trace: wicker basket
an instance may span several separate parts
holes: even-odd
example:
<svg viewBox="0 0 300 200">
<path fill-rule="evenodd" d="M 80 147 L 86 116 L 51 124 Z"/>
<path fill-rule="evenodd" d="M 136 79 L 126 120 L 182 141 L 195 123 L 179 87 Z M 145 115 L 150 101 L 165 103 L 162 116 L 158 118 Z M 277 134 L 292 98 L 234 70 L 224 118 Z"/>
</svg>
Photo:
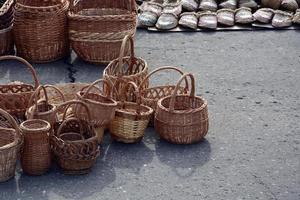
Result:
<svg viewBox="0 0 300 200">
<path fill-rule="evenodd" d="M 103 138 L 105 126 L 106 128 L 115 116 L 115 110 L 117 106 L 117 102 L 116 101 L 112 99 L 112 87 L 113 87 L 108 81 L 101 79 L 100 79 L 91 84 L 86 90 L 86 91 L 83 90 L 77 93 L 77 98 L 87 104 L 91 113 L 91 117 L 92 119 L 91 123 L 94 125 L 97 130 L 97 132 L 98 142 L 101 143 Z M 93 87 L 97 84 L 102 82 L 105 83 L 110 90 L 111 92 L 109 96 L 104 96 L 103 94 L 95 93 L 90 92 Z M 83 112 L 81 111 L 82 107 L 81 106 L 77 106 L 75 112 L 76 113 L 82 113 L 76 116 L 77 117 L 81 119 L 87 119 L 87 118 L 86 114 L 82 115 Z"/>
<path fill-rule="evenodd" d="M 195 82 L 193 74 L 184 74 L 179 81 L 171 96 L 168 96 L 158 101 L 156 113 L 155 118 L 155 129 L 157 133 L 159 133 L 160 137 L 172 143 L 181 144 L 189 144 L 197 142 L 204 138 L 208 131 L 209 124 L 208 119 L 208 115 L 207 102 L 201 97 L 195 96 Z M 179 95 L 177 94 L 179 87 L 181 83 L 186 77 L 191 77 L 191 90 L 190 95 Z"/>
<path fill-rule="evenodd" d="M 51 163 L 51 157 L 50 142 L 49 137 L 51 130 L 51 126 L 47 121 L 36 119 L 28 120 L 21 123 L 20 128 L 22 133 L 24 137 L 24 145 L 21 157 L 21 163 L 23 171 L 28 174 L 33 175 L 41 175 L 47 172 L 50 167 Z"/>
<path fill-rule="evenodd" d="M 118 141 L 126 143 L 132 143 L 139 142 L 144 136 L 145 129 L 147 128 L 152 112 L 153 114 L 153 109 L 147 106 L 141 104 L 141 100 L 139 92 L 138 87 L 134 82 L 128 82 L 123 89 L 123 93 L 125 93 L 131 84 L 134 88 L 134 93 L 136 96 L 137 101 L 136 103 L 125 101 L 124 99 L 118 103 L 118 108 L 117 108 L 114 120 L 110 123 L 110 132 L 113 138 Z"/>
<path fill-rule="evenodd" d="M 118 57 L 119 50 L 122 44 L 122 40 L 127 34 L 134 35 L 136 31 L 136 9 L 134 0 L 115 0 L 111 1 L 107 0 L 83 0 L 79 1 L 73 0 L 71 4 L 71 8 L 68 13 L 69 25 L 69 37 L 72 48 L 80 58 L 88 62 L 97 63 L 108 63 L 112 60 Z M 127 47 L 125 54 L 128 55 L 129 52 Z"/>
<path fill-rule="evenodd" d="M 19 157 L 20 149 L 23 143 L 23 138 L 20 134 L 19 128 L 15 120 L 5 111 L 1 109 L 0 110 L 0 116 L 5 118 L 10 124 L 12 128 L 6 128 L 0 127 L 0 182 L 3 182 L 8 180 L 13 177 L 14 177 L 16 164 L 18 157 Z"/>
<path fill-rule="evenodd" d="M 14 45 L 13 40 L 13 36 L 12 31 L 13 25 L 8 26 L 10 27 L 0 30 L 0 42 L 1 40 L 0 47 L 0 57 L 1 55 L 5 55 L 12 54 L 13 53 L 13 49 Z"/>
<path fill-rule="evenodd" d="M 49 85 L 44 86 L 40 85 L 32 96 L 29 102 L 30 107 L 27 109 L 26 114 L 26 118 L 29 119 L 39 119 L 44 120 L 48 122 L 52 125 L 58 121 L 58 115 L 57 117 L 56 107 L 58 106 L 49 103 L 48 98 L 47 92 L 46 88 L 51 88 L 59 94 L 60 94 L 61 98 L 65 101 L 63 93 L 57 88 L 55 86 Z M 45 99 L 40 99 L 41 90 L 43 90 Z"/>
<path fill-rule="evenodd" d="M 145 79 L 148 73 L 148 66 L 145 60 L 144 59 L 135 57 L 134 50 L 134 42 L 132 37 L 128 35 L 123 39 L 123 40 L 120 52 L 119 58 L 114 60 L 104 69 L 103 76 L 105 80 L 107 80 L 111 81 L 114 86 L 119 94 L 122 94 L 123 87 L 129 82 L 131 81 L 133 82 L 139 87 L 144 79 Z M 128 41 L 130 42 L 131 52 L 131 53 L 130 57 L 124 57 L 124 50 L 126 45 Z M 148 82 L 146 82 L 141 89 L 144 89 L 148 87 Z M 119 100 L 116 95 L 112 95 L 114 99 Z M 105 89 L 105 93 L 107 94 L 107 91 L 110 91 Z"/>
<path fill-rule="evenodd" d="M 35 84 L 35 86 L 29 84 L 21 83 L 13 83 L 5 85 L 0 85 L 0 108 L 4 109 L 5 110 L 11 114 L 19 118 L 24 119 L 26 110 L 28 107 L 29 100 L 31 96 L 39 85 L 39 81 L 38 81 L 36 73 L 33 67 L 25 60 L 19 57 L 13 56 L 2 56 L 1 58 L 0 56 L 0 61 L 5 60 L 16 60 L 26 65 L 31 72 L 32 73 Z"/>
<path fill-rule="evenodd" d="M 146 105 L 150 107 L 154 110 L 154 112 L 151 116 L 150 122 L 149 125 L 152 126 L 154 125 L 154 116 L 157 105 L 158 100 L 172 94 L 176 86 L 177 85 L 160 85 L 162 86 L 157 86 L 149 87 L 145 89 L 141 89 L 141 101 L 143 105 Z M 173 70 L 177 72 L 182 75 L 184 74 L 183 71 L 178 68 L 170 66 L 164 66 L 166 67 L 161 67 L 156 69 L 150 73 L 149 74 L 144 80 L 139 88 L 143 88 L 144 83 L 146 83 L 150 82 L 150 77 L 156 73 L 163 71 L 166 71 Z M 187 93 L 189 89 L 187 79 L 185 87 L 179 87 L 177 94 L 187 94 Z"/>
<path fill-rule="evenodd" d="M 100 151 L 98 146 L 97 137 L 95 131 L 93 127 L 89 122 L 91 120 L 90 116 L 90 112 L 87 105 L 83 102 L 74 100 L 75 101 L 68 101 L 61 105 L 59 109 L 65 106 L 65 114 L 71 104 L 76 105 L 80 104 L 86 108 L 86 112 L 89 119 L 88 121 L 81 120 L 77 118 L 72 117 L 65 119 L 65 115 L 60 123 L 58 123 L 54 126 L 55 134 L 51 138 L 51 146 L 52 150 L 56 157 L 59 165 L 63 170 L 65 174 L 83 174 L 88 173 L 95 162 L 98 156 Z"/>
<path fill-rule="evenodd" d="M 67 33 L 67 12 L 69 5 L 69 0 L 54 0 L 50 1 L 44 0 L 18 0 L 15 6 L 14 21 L 14 36 L 18 55 L 32 62 L 41 63 L 54 61 L 66 56 L 69 52 L 69 49 Z"/>
</svg>

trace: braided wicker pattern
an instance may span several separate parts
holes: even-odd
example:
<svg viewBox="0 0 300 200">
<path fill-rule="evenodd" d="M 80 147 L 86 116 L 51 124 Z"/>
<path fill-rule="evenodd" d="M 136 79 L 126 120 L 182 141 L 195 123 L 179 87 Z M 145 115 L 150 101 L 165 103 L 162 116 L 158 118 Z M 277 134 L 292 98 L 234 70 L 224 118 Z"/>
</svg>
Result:
<svg viewBox="0 0 300 200">
<path fill-rule="evenodd" d="M 31 96 L 32 95 L 39 84 L 34 68 L 25 60 L 19 57 L 13 56 L 2 56 L 1 58 L 0 56 L 0 61 L 3 60 L 16 60 L 26 65 L 31 72 L 32 73 L 35 84 L 35 86 L 27 84 L 21 83 L 13 83 L 5 85 L 0 85 L 0 108 L 4 109 L 5 110 L 11 114 L 23 119 L 25 118 L 25 112 L 29 105 L 29 101 Z"/>
<path fill-rule="evenodd" d="M 17 52 L 20 56 L 32 62 L 40 63 L 53 61 L 61 58 L 65 56 L 69 53 L 69 48 L 67 36 L 67 12 L 69 5 L 69 1 L 65 0 L 55 0 L 51 1 L 43 0 L 18 0 L 15 6 L 15 11 L 14 15 L 15 19 L 14 26 L 14 33 Z"/>
<path fill-rule="evenodd" d="M 66 113 L 70 105 L 74 104 L 76 105 L 80 104 L 82 106 L 86 108 L 88 119 L 87 121 L 82 120 L 72 117 L 65 120 L 65 113 L 62 121 L 54 125 L 55 134 L 51 138 L 51 146 L 53 153 L 57 156 L 58 163 L 65 173 L 70 174 L 78 174 L 87 173 L 93 165 L 99 155 L 100 151 L 98 145 L 97 137 L 94 128 L 90 125 L 89 121 L 91 116 L 87 105 L 80 101 L 67 101 L 59 107 L 63 107 L 67 106 L 64 112 Z M 79 135 L 81 137 L 75 137 Z"/>
<path fill-rule="evenodd" d="M 134 0 L 113 0 L 115 1 L 107 0 L 82 0 L 77 2 L 75 6 L 75 1 L 74 1 L 68 14 L 69 22 L 69 37 L 72 48 L 80 58 L 86 61 L 94 63 L 108 63 L 112 60 L 118 57 L 118 53 L 122 43 L 122 40 L 127 34 L 134 35 L 136 31 L 136 9 Z M 128 55 L 129 51 L 127 47 L 125 54 Z"/>
<path fill-rule="evenodd" d="M 134 94 L 136 95 L 137 103 L 122 101 L 118 102 L 118 107 L 116 111 L 116 116 L 110 125 L 110 132 L 113 138 L 118 141 L 126 143 L 132 143 L 140 141 L 144 137 L 144 133 L 148 125 L 151 115 L 153 112 L 152 108 L 142 105 L 141 104 L 140 96 L 139 91 L 137 85 L 133 82 L 128 82 L 123 89 L 123 93 L 127 92 L 130 85 L 134 86 Z"/>
<path fill-rule="evenodd" d="M 159 133 L 160 137 L 172 143 L 181 144 L 189 144 L 194 143 L 199 141 L 207 134 L 209 125 L 208 119 L 208 115 L 207 102 L 201 97 L 195 96 L 195 87 L 194 78 L 192 74 L 184 74 L 179 81 L 172 95 L 164 98 L 158 101 L 156 114 L 155 117 L 155 129 L 157 133 Z M 190 95 L 178 95 L 177 90 L 180 84 L 188 75 L 191 79 L 191 86 L 192 86 Z"/>
<path fill-rule="evenodd" d="M 134 50 L 134 43 L 133 38 L 128 34 L 123 40 L 122 45 L 120 51 L 119 58 L 112 61 L 110 63 L 104 70 L 103 75 L 104 79 L 110 81 L 114 86 L 118 94 L 122 94 L 124 88 L 127 83 L 131 81 L 135 83 L 139 87 L 148 74 L 148 66 L 145 60 L 135 57 Z M 129 41 L 131 52 L 130 57 L 124 57 L 124 49 Z M 142 89 L 149 87 L 148 86 L 148 80 L 143 84 Z M 113 99 L 120 100 L 114 92 Z M 107 88 L 103 91 L 107 94 Z"/>
<path fill-rule="evenodd" d="M 24 136 L 24 144 L 22 153 L 21 158 L 21 163 L 23 171 L 28 174 L 33 175 L 41 175 L 47 172 L 51 164 L 51 154 L 49 137 L 51 128 L 51 126 L 47 121 L 36 119 L 28 120 L 21 123 L 20 127 L 21 131 Z"/>
<path fill-rule="evenodd" d="M 6 119 L 4 120 L 9 122 L 9 123 L 12 128 L 7 129 L 9 128 L 0 127 L 0 182 L 3 182 L 8 180 L 13 177 L 14 177 L 16 164 L 18 157 L 19 157 L 20 149 L 23 143 L 23 138 L 21 137 L 19 129 L 17 124 L 15 120 L 5 111 L 1 109 L 0 110 L 0 119 Z"/>
<path fill-rule="evenodd" d="M 142 104 L 146 105 L 150 107 L 154 110 L 154 112 L 151 116 L 150 122 L 149 125 L 152 126 L 154 125 L 154 116 L 156 109 L 158 100 L 172 94 L 176 86 L 177 85 L 166 85 L 149 87 L 145 89 L 142 87 L 144 83 L 149 82 L 150 82 L 150 77 L 154 75 L 154 74 L 162 71 L 173 70 L 178 73 L 182 75 L 185 74 L 178 68 L 169 66 L 165 66 L 156 69 L 150 73 L 149 74 L 143 81 L 143 82 L 140 87 L 141 89 L 141 98 Z M 186 86 L 184 87 L 179 87 L 177 93 L 178 94 L 187 94 L 188 90 L 188 84 L 186 80 Z"/>
</svg>

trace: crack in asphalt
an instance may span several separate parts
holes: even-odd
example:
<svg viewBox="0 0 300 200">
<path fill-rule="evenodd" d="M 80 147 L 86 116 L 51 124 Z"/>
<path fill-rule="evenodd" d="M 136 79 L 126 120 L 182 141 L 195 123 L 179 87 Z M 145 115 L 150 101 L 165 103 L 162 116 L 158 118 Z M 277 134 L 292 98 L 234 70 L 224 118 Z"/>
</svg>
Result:
<svg viewBox="0 0 300 200">
<path fill-rule="evenodd" d="M 274 200 L 278 200 L 278 199 L 274 193 L 272 191 L 268 185 L 262 181 L 262 179 L 258 176 L 254 174 L 251 174 L 254 178 L 256 182 L 264 187 L 269 193 Z"/>
<path fill-rule="evenodd" d="M 71 62 L 71 58 L 70 56 L 68 57 L 64 60 L 64 63 L 68 65 L 67 69 L 68 71 L 68 76 L 70 83 L 74 83 L 76 81 L 76 77 L 75 76 L 78 70 L 74 69 L 74 66 L 72 60 Z"/>
</svg>

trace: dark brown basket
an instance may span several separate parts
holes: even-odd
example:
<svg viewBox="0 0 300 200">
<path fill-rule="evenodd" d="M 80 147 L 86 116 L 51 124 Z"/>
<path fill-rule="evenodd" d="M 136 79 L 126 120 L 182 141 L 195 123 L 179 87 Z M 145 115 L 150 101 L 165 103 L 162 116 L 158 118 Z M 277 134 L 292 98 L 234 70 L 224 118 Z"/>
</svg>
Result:
<svg viewBox="0 0 300 200">
<path fill-rule="evenodd" d="M 12 127 L 10 128 L 0 127 L 0 182 L 3 182 L 8 180 L 13 177 L 14 177 L 15 173 L 15 169 L 18 158 L 19 157 L 20 149 L 23 143 L 23 138 L 20 134 L 19 126 L 12 116 L 11 116 L 5 111 L 1 109 L 0 110 L 0 118 L 3 119 L 9 123 L 9 127 Z"/>
<path fill-rule="evenodd" d="M 134 93 L 136 96 L 137 101 L 136 103 L 125 101 L 125 99 L 119 102 L 118 101 L 118 106 L 116 112 L 115 118 L 113 120 L 110 125 L 110 132 L 113 138 L 118 141 L 126 143 L 132 143 L 139 142 L 144 136 L 145 131 L 147 127 L 152 113 L 153 113 L 153 109 L 147 106 L 141 104 L 141 100 L 138 87 L 134 82 L 128 82 L 123 89 L 123 93 L 127 92 L 129 86 L 134 86 Z"/>
<path fill-rule="evenodd" d="M 26 65 L 32 74 L 35 85 L 26 84 L 24 83 L 12 83 L 5 85 L 0 85 L 0 108 L 4 109 L 5 110 L 11 114 L 19 118 L 24 119 L 26 110 L 29 106 L 29 101 L 36 88 L 39 86 L 39 82 L 35 71 L 31 64 L 29 63 L 25 60 L 19 57 L 13 56 L 2 56 L 1 58 L 0 56 L 0 61 L 7 60 L 16 60 Z"/>
<path fill-rule="evenodd" d="M 207 133 L 209 125 L 208 116 L 207 101 L 201 97 L 195 96 L 195 82 L 193 74 L 185 74 L 179 80 L 176 87 L 171 96 L 168 96 L 158 101 L 156 113 L 155 118 L 155 128 L 156 132 L 160 135 L 160 137 L 172 143 L 181 144 L 189 144 L 197 142 L 203 139 Z M 190 77 L 191 81 L 191 88 L 190 95 L 179 95 L 177 94 L 179 87 L 181 83 L 186 77 Z"/>
<path fill-rule="evenodd" d="M 11 54 L 13 53 L 13 49 L 14 45 L 13 40 L 13 35 L 12 28 L 13 30 L 13 25 L 10 25 L 10 26 L 4 29 L 0 30 L 0 56 L 2 55 L 6 55 Z"/>
<path fill-rule="evenodd" d="M 134 0 L 83 0 L 79 1 L 73 0 L 71 4 L 71 8 L 68 13 L 69 25 L 69 37 L 72 49 L 74 50 L 79 57 L 86 61 L 94 63 L 108 63 L 112 60 L 117 58 L 122 42 L 122 40 L 127 34 L 134 35 L 136 31 L 136 8 Z M 127 55 L 129 52 L 127 47 L 125 54 Z"/>
<path fill-rule="evenodd" d="M 154 116 L 156 109 L 158 100 L 162 99 L 163 98 L 172 94 L 176 86 L 175 84 L 173 85 L 168 85 L 154 86 L 143 89 L 143 85 L 146 83 L 150 82 L 150 77 L 159 72 L 172 70 L 177 72 L 182 75 L 181 76 L 185 73 L 183 71 L 176 67 L 168 66 L 164 66 L 166 67 L 161 67 L 156 69 L 147 75 L 147 77 L 145 78 L 140 86 L 141 94 L 141 103 L 150 107 L 154 110 L 154 112 L 151 116 L 150 122 L 149 125 L 152 126 L 154 125 Z M 189 91 L 187 79 L 185 87 L 180 86 L 177 92 L 177 94 L 185 94 Z"/>
<path fill-rule="evenodd" d="M 54 0 L 50 1 L 44 0 L 18 0 L 15 5 L 14 20 L 14 37 L 18 55 L 32 62 L 41 63 L 53 61 L 66 56 L 69 52 L 67 29 L 67 12 L 69 5 L 69 1 L 65 0 Z"/>
<path fill-rule="evenodd" d="M 41 175 L 47 172 L 51 164 L 51 157 L 50 142 L 49 137 L 51 130 L 51 125 L 47 121 L 36 119 L 28 120 L 21 123 L 20 128 L 22 133 L 24 137 L 24 143 L 23 150 L 21 156 L 21 163 L 23 171 L 28 174 L 33 175 Z"/>
<path fill-rule="evenodd" d="M 48 85 L 44 86 L 40 85 L 31 97 L 29 103 L 30 107 L 27 109 L 26 114 L 26 118 L 29 119 L 39 119 L 44 120 L 48 122 L 53 126 L 58 120 L 58 115 L 56 111 L 56 105 L 52 104 L 49 103 L 48 98 L 47 92 L 47 88 L 50 89 L 50 88 L 54 90 L 60 95 L 64 102 L 65 101 L 64 96 L 60 90 L 54 86 L 50 85 Z M 42 100 L 40 96 L 41 94 L 41 90 L 43 90 L 44 96 Z"/>
<path fill-rule="evenodd" d="M 65 174 L 83 174 L 88 173 L 94 164 L 100 152 L 98 145 L 97 138 L 95 131 L 93 127 L 89 122 L 91 121 L 90 112 L 87 105 L 80 101 L 73 100 L 64 103 L 57 109 L 65 108 L 64 114 L 68 109 L 72 105 L 80 105 L 86 108 L 86 112 L 89 120 L 85 121 L 74 117 L 72 117 L 65 119 L 66 115 L 65 113 L 62 120 L 54 126 L 55 133 L 51 138 L 51 146 L 52 150 L 56 157 L 59 165 L 63 170 Z"/>
<path fill-rule="evenodd" d="M 104 70 L 103 75 L 104 79 L 110 81 L 114 86 L 118 94 L 123 94 L 123 89 L 126 84 L 131 81 L 135 83 L 139 87 L 148 74 L 148 65 L 144 59 L 135 57 L 134 50 L 134 42 L 131 36 L 127 35 L 123 40 L 120 52 L 119 58 L 112 61 Z M 124 51 L 125 47 L 128 42 L 130 42 L 131 55 L 128 57 L 124 57 Z M 145 82 L 142 88 L 143 89 L 148 87 L 148 82 Z M 115 93 L 113 96 L 114 99 L 119 100 Z M 109 90 L 105 89 L 106 95 Z"/>
</svg>

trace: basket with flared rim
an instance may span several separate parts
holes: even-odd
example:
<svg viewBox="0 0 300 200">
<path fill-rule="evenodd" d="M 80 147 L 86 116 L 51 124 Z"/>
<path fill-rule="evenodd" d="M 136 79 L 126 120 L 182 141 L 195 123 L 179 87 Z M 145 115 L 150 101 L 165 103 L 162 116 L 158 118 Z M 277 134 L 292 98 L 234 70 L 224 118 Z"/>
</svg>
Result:
<svg viewBox="0 0 300 200">
<path fill-rule="evenodd" d="M 174 90 L 172 95 L 163 98 L 158 101 L 157 106 L 155 117 L 155 128 L 156 132 L 160 135 L 160 137 L 172 143 L 181 144 L 189 144 L 197 142 L 204 138 L 208 131 L 209 124 L 208 117 L 207 101 L 199 96 L 195 96 L 195 82 L 193 74 L 186 74 L 181 77 L 176 86 Z M 177 94 L 179 88 L 181 83 L 188 76 L 191 80 L 191 90 L 189 95 L 181 94 Z"/>
<path fill-rule="evenodd" d="M 14 177 L 16 164 L 18 159 L 23 142 L 23 138 L 20 132 L 19 127 L 17 123 L 9 113 L 2 109 L 0 109 L 0 114 L 1 118 L 5 119 L 6 123 L 9 123 L 9 128 L 1 127 L 0 125 L 0 182 L 4 182 L 10 179 L 10 178 Z"/>
<path fill-rule="evenodd" d="M 149 125 L 153 126 L 154 124 L 154 116 L 157 105 L 158 100 L 172 94 L 176 86 L 176 84 L 171 85 L 171 84 L 162 85 L 158 86 L 150 86 L 146 88 L 143 87 L 144 84 L 150 82 L 150 77 L 159 72 L 172 70 L 179 73 L 181 75 L 185 74 L 182 70 L 176 67 L 168 66 L 163 66 L 165 67 L 160 67 L 150 72 L 142 82 L 140 86 L 141 96 L 141 100 L 142 104 L 151 107 L 154 111 L 153 116 L 152 114 L 151 119 Z M 184 87 L 180 86 L 178 89 L 177 94 L 186 94 L 189 90 L 189 88 L 187 80 L 185 80 L 185 84 L 186 83 Z"/>
<path fill-rule="evenodd" d="M 148 73 L 148 66 L 145 60 L 144 59 L 135 57 L 134 50 L 134 42 L 132 37 L 128 35 L 123 39 L 121 50 L 120 48 L 120 53 L 119 58 L 114 60 L 104 69 L 103 76 L 105 80 L 107 80 L 111 81 L 114 86 L 119 94 L 122 94 L 122 90 L 127 83 L 131 81 L 133 82 L 139 87 L 142 82 L 146 77 Z M 131 52 L 129 57 L 124 57 L 124 52 L 125 46 L 129 41 L 130 45 Z M 148 83 L 146 82 L 143 87 L 144 88 L 148 87 Z M 112 95 L 114 99 L 119 100 L 116 95 Z M 106 89 L 105 88 L 105 93 L 107 93 Z"/>
<path fill-rule="evenodd" d="M 64 108 L 64 113 L 62 121 L 61 121 L 54 126 L 55 132 L 51 139 L 51 148 L 57 159 L 59 166 L 63 169 L 64 173 L 69 174 L 83 174 L 88 173 L 95 162 L 100 152 L 98 145 L 97 138 L 93 125 L 90 124 L 91 119 L 91 115 L 89 109 L 87 105 L 81 101 L 74 100 L 63 103 L 57 108 L 59 109 Z M 81 112 L 86 112 L 87 120 L 84 120 L 73 117 L 66 118 L 67 110 L 72 106 L 80 105 L 79 104 L 87 110 Z"/>
<path fill-rule="evenodd" d="M 139 92 L 138 86 L 134 82 L 130 81 L 131 82 L 127 82 L 122 92 L 123 94 L 122 101 L 119 101 L 114 120 L 110 124 L 110 132 L 113 138 L 118 141 L 126 143 L 132 143 L 140 141 L 144 137 L 145 129 L 147 128 L 152 112 L 153 114 L 153 109 L 147 106 L 141 104 L 141 98 Z M 128 90 L 131 85 L 134 90 L 133 94 L 136 96 L 136 102 L 131 102 L 125 101 L 125 94 Z"/>
<path fill-rule="evenodd" d="M 48 122 L 53 126 L 58 120 L 58 115 L 56 111 L 57 106 L 53 104 L 49 103 L 47 92 L 47 89 L 51 89 L 55 90 L 60 95 L 64 102 L 65 101 L 63 93 L 56 87 L 51 85 L 40 85 L 31 97 L 29 103 L 30 107 L 27 109 L 26 114 L 27 119 L 40 119 L 44 120 Z M 41 91 L 43 91 L 44 97 L 42 100 L 41 96 Z"/>
<path fill-rule="evenodd" d="M 10 113 L 10 114 L 22 119 L 24 119 L 26 110 L 29 106 L 29 101 L 36 88 L 39 86 L 39 82 L 34 68 L 27 61 L 22 58 L 14 56 L 2 56 L 1 58 L 0 56 L 0 61 L 9 60 L 15 60 L 20 62 L 23 64 L 25 64 L 32 74 L 35 85 L 28 84 L 22 83 L 12 83 L 4 85 L 0 85 L 0 107 Z"/>
</svg>

